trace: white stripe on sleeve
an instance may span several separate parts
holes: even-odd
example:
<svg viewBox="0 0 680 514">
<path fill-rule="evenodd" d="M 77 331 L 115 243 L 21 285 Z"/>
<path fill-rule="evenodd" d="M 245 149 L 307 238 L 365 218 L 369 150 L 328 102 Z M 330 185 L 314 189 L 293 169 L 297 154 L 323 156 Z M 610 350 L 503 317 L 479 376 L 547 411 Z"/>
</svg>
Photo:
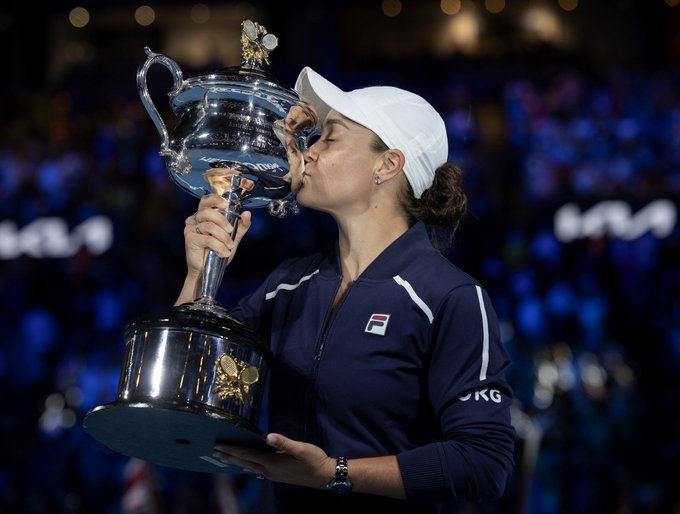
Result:
<svg viewBox="0 0 680 514">
<path fill-rule="evenodd" d="M 277 286 L 273 291 L 266 293 L 265 300 L 269 300 L 275 298 L 279 291 L 284 290 L 290 291 L 295 289 L 304 282 L 308 280 L 313 276 L 319 272 L 318 268 L 317 270 L 308 275 L 304 276 L 295 284 L 290 284 L 282 283 Z"/>
<path fill-rule="evenodd" d="M 489 359 L 489 337 L 488 322 L 481 287 L 476 285 L 477 295 L 480 307 L 482 322 L 483 333 L 482 356 L 482 360 L 479 378 L 481 382 L 486 379 Z"/>
</svg>

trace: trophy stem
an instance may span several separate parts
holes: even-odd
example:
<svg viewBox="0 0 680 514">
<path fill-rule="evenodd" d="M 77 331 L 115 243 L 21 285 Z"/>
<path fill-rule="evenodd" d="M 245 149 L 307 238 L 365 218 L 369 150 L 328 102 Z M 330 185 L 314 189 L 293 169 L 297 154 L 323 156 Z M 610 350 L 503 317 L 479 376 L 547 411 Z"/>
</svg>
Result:
<svg viewBox="0 0 680 514">
<path fill-rule="evenodd" d="M 215 299 L 223 278 L 225 270 L 228 264 L 228 258 L 221 257 L 211 249 L 206 258 L 202 274 L 200 292 L 198 297 L 194 303 L 209 310 L 213 310 L 222 311 L 223 309 Z M 232 234 L 232 239 L 235 239 L 236 234 L 240 217 L 238 211 L 240 207 L 240 202 L 239 191 L 241 178 L 240 175 L 233 175 L 231 182 L 231 190 L 223 195 L 228 201 L 225 213 L 227 220 L 233 227 Z"/>
</svg>

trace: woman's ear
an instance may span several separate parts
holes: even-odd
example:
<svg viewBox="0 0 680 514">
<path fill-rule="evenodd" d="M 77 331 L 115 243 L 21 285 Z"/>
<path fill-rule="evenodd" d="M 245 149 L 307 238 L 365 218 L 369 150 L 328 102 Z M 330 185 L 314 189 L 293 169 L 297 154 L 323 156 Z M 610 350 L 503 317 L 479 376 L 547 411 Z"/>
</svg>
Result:
<svg viewBox="0 0 680 514">
<path fill-rule="evenodd" d="M 374 174 L 379 176 L 383 182 L 399 174 L 403 170 L 405 159 L 403 152 L 398 149 L 390 149 L 382 153 L 378 160 Z"/>
</svg>

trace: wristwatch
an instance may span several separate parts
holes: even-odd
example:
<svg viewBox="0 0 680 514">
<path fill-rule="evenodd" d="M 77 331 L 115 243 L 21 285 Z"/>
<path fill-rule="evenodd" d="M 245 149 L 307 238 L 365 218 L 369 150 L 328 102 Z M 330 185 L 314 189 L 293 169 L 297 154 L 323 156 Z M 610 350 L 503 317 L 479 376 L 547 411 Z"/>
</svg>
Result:
<svg viewBox="0 0 680 514">
<path fill-rule="evenodd" d="M 346 457 L 337 457 L 336 464 L 335 475 L 326 485 L 326 489 L 332 493 L 338 495 L 346 495 L 352 491 L 352 483 L 348 475 L 348 462 Z"/>
</svg>

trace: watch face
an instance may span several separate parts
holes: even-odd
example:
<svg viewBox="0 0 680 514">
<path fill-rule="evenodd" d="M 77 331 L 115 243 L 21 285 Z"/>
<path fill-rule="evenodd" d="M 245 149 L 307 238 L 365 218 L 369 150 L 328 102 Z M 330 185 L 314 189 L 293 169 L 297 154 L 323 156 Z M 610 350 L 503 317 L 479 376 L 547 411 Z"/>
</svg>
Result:
<svg viewBox="0 0 680 514">
<path fill-rule="evenodd" d="M 328 485 L 328 489 L 334 494 L 341 495 L 351 492 L 352 488 L 352 484 L 349 480 L 341 482 L 337 481 L 333 481 Z"/>
</svg>

